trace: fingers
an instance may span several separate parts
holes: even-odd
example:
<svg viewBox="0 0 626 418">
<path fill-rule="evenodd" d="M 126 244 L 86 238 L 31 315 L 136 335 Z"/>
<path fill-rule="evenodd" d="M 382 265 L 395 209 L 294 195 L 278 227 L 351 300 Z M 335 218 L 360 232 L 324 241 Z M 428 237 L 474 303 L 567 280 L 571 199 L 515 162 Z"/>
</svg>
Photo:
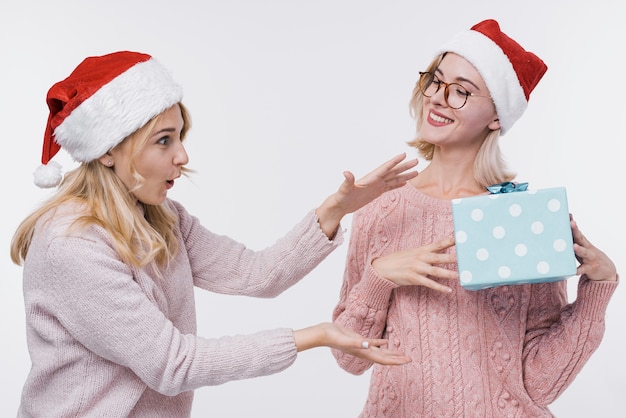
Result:
<svg viewBox="0 0 626 418">
<path fill-rule="evenodd" d="M 617 280 L 617 274 L 615 265 L 609 257 L 603 252 L 594 246 L 583 234 L 570 213 L 570 220 L 574 244 L 574 251 L 576 258 L 580 264 L 577 269 L 576 275 L 586 275 L 590 280 L 605 281 L 613 281 Z"/>
<path fill-rule="evenodd" d="M 438 281 L 431 279 L 434 278 L 449 280 L 458 280 L 458 272 L 454 270 L 450 270 L 446 268 L 437 266 L 438 263 L 440 265 L 453 263 L 456 261 L 456 257 L 452 254 L 432 254 L 427 261 L 430 265 L 423 273 L 418 275 L 414 280 L 421 286 L 426 287 L 439 292 L 450 293 L 452 292 L 452 288 Z"/>
<path fill-rule="evenodd" d="M 428 245 L 434 252 L 440 252 L 455 245 L 455 240 L 454 236 L 450 236 L 448 237 L 443 239 L 439 241 L 432 243 Z"/>
<path fill-rule="evenodd" d="M 366 178 L 369 176 L 374 175 L 380 178 L 385 179 L 389 174 L 394 172 L 397 167 L 406 157 L 406 153 L 402 153 L 385 162 L 372 171 L 364 177 Z M 406 166 L 406 162 L 402 164 Z M 402 171 L 396 172 L 398 173 Z"/>
<path fill-rule="evenodd" d="M 591 243 L 581 231 L 578 226 L 576 222 L 570 213 L 570 223 L 574 242 L 582 247 L 592 249 L 596 248 Z"/>
<path fill-rule="evenodd" d="M 445 281 L 458 279 L 458 271 L 446 267 L 457 262 L 455 253 L 443 252 L 454 245 L 454 238 L 451 236 L 439 241 L 420 247 L 400 251 L 375 258 L 372 262 L 372 267 L 378 275 L 400 286 L 414 285 L 427 287 L 436 291 L 448 293 L 453 292 Z"/>
<path fill-rule="evenodd" d="M 424 257 L 423 261 L 433 265 L 440 264 L 438 265 L 454 263 L 456 262 L 456 255 L 452 253 L 444 253 L 443 251 L 454 246 L 455 242 L 454 237 L 449 237 L 442 240 L 423 246 L 428 252 L 421 253 L 420 257 Z M 436 276 L 435 272 L 429 272 L 429 274 Z M 444 276 L 443 277 L 451 278 L 452 277 Z"/>
<path fill-rule="evenodd" d="M 407 161 L 397 165 L 393 166 L 387 170 L 388 174 L 386 177 L 395 177 L 408 170 L 415 167 L 418 163 L 419 162 L 416 158 L 411 160 Z M 415 175 L 412 172 L 411 175 Z"/>
<path fill-rule="evenodd" d="M 595 248 L 588 240 L 583 234 L 578 227 L 577 223 L 573 219 L 572 215 L 570 213 L 570 222 L 574 244 L 574 249 L 575 255 L 579 262 L 583 264 L 583 259 L 590 255 L 590 251 L 596 250 Z"/>
<path fill-rule="evenodd" d="M 356 356 L 378 363 L 386 365 L 398 365 L 407 364 L 413 360 L 400 351 L 387 349 L 382 347 L 387 345 L 388 341 L 384 339 L 364 339 L 361 343 L 361 347 L 359 348 L 359 352 L 355 353 Z"/>
<path fill-rule="evenodd" d="M 366 338 L 364 338 L 361 342 L 359 347 L 354 347 L 357 348 L 367 349 L 375 347 L 379 347 L 379 348 L 388 344 L 388 340 L 384 339 Z"/>
<path fill-rule="evenodd" d="M 414 159 L 402 162 L 406 157 L 406 153 L 402 153 L 394 157 L 381 165 L 370 174 L 375 174 L 386 181 L 405 181 L 416 176 L 417 172 L 401 174 L 408 170 L 415 167 L 419 161 L 418 159 Z"/>
<path fill-rule="evenodd" d="M 397 165 L 390 168 L 386 168 L 383 172 L 380 173 L 383 178 L 392 188 L 405 184 L 409 180 L 417 176 L 419 172 L 415 171 L 405 172 L 415 167 L 420 162 L 416 159 L 414 159 L 402 163 L 402 164 Z"/>
<path fill-rule="evenodd" d="M 443 279 L 454 280 L 458 278 L 458 274 L 456 271 L 450 270 L 446 268 L 436 266 L 432 266 L 432 268 L 427 272 L 428 276 L 433 277 L 435 277 Z"/>
<path fill-rule="evenodd" d="M 395 156 L 378 167 L 375 171 L 381 170 L 386 172 L 391 170 L 406 158 L 406 153 L 402 153 Z"/>
<path fill-rule="evenodd" d="M 572 232 L 574 242 L 582 245 L 582 243 L 585 239 L 584 235 L 582 233 L 578 227 L 577 223 L 574 221 L 572 216 L 570 213 L 570 224 Z"/>
<path fill-rule="evenodd" d="M 413 360 L 411 358 L 400 353 L 395 352 L 391 352 L 387 350 L 379 349 L 381 351 L 371 351 L 369 356 L 363 356 L 368 360 L 384 365 L 394 366 L 395 365 L 403 365 L 411 362 Z"/>
<path fill-rule="evenodd" d="M 585 254 L 586 249 L 580 245 L 576 243 L 575 243 L 573 247 L 575 255 L 576 258 L 578 262 L 582 264 L 584 262 Z"/>
<path fill-rule="evenodd" d="M 581 265 L 577 270 L 577 274 L 581 275 L 585 273 L 584 270 L 585 270 L 583 266 L 584 260 L 587 256 L 588 251 L 586 247 L 592 247 L 589 241 L 587 240 L 578 227 L 577 223 L 574 220 L 572 215 L 570 213 L 570 222 L 574 244 L 574 250 L 575 256 L 577 260 Z"/>
<path fill-rule="evenodd" d="M 597 281 L 613 281 L 617 280 L 617 273 L 615 265 L 607 255 L 594 247 L 592 250 L 587 249 L 576 244 L 574 244 L 574 250 L 578 259 L 582 263 L 578 266 L 576 274 L 579 275 L 586 275 L 589 279 Z"/>
<path fill-rule="evenodd" d="M 445 293 L 451 293 L 453 289 L 443 284 L 431 279 L 425 279 L 419 284 L 423 287 L 426 287 L 435 291 Z"/>
<path fill-rule="evenodd" d="M 412 171 L 407 173 L 398 175 L 394 174 L 391 179 L 385 179 L 388 189 L 394 189 L 403 186 L 408 181 L 418 176 L 418 171 Z"/>
</svg>

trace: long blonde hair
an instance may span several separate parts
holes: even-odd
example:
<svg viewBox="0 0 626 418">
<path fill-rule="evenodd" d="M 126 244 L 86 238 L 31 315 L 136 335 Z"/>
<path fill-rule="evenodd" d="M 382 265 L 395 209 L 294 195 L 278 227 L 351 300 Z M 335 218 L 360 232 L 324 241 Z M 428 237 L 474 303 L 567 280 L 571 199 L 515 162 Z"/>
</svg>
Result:
<svg viewBox="0 0 626 418">
<path fill-rule="evenodd" d="M 149 205 L 138 202 L 129 190 L 111 168 L 106 167 L 97 159 L 80 165 L 66 174 L 57 192 L 38 209 L 29 215 L 18 227 L 11 241 L 11 260 L 18 265 L 22 265 L 27 255 L 37 223 L 42 216 L 66 203 L 71 203 L 86 208 L 86 214 L 77 218 L 72 227 L 76 228 L 97 225 L 104 229 L 110 234 L 115 248 L 124 263 L 138 267 L 142 267 L 152 263 L 155 267 L 166 265 L 179 249 L 175 234 L 176 216 L 164 205 Z M 161 116 L 158 115 L 123 141 L 131 141 L 131 151 L 133 158 L 149 139 L 149 133 Z M 184 123 L 181 135 L 182 140 L 192 125 L 189 113 L 183 104 L 179 103 Z M 139 185 L 144 181 L 137 172 L 131 157 L 131 170 Z M 183 167 L 183 175 L 190 171 Z M 143 211 L 137 210 L 138 204 Z"/>
<path fill-rule="evenodd" d="M 507 181 L 512 181 L 515 177 L 515 173 L 510 172 L 508 169 L 499 145 L 500 129 L 490 131 L 485 138 L 479 150 L 474 163 L 474 178 L 481 186 L 486 187 L 490 185 Z M 435 145 L 427 141 L 420 136 L 420 132 L 423 121 L 423 95 L 420 89 L 418 80 L 413 90 L 411 99 L 409 105 L 410 114 L 416 121 L 416 128 L 417 134 L 415 138 L 407 142 L 408 145 L 416 148 L 421 156 L 428 161 L 432 160 L 435 149 Z M 426 71 L 434 73 L 447 53 L 442 53 L 435 58 L 428 67 Z"/>
</svg>

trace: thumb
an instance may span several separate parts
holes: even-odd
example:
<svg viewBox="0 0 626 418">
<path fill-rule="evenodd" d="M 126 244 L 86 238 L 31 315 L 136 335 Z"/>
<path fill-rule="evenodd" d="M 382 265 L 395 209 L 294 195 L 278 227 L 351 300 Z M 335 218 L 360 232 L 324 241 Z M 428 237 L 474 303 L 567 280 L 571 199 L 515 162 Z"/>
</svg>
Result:
<svg viewBox="0 0 626 418">
<path fill-rule="evenodd" d="M 349 171 L 345 171 L 343 172 L 344 178 L 344 183 L 346 183 L 351 186 L 354 185 L 355 181 L 355 176 Z"/>
</svg>

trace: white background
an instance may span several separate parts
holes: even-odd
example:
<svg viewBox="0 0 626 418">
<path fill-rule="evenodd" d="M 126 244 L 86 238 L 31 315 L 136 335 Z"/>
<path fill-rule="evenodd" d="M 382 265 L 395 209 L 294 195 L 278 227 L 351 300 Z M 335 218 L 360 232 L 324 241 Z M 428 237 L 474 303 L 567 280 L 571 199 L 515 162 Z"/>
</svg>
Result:
<svg viewBox="0 0 626 418">
<path fill-rule="evenodd" d="M 125 49 L 150 53 L 167 66 L 185 89 L 185 100 L 195 121 L 187 145 L 195 175 L 191 181 L 179 180 L 169 196 L 180 200 L 213 231 L 229 235 L 258 250 L 272 243 L 341 184 L 343 170 L 351 170 L 359 177 L 398 153 L 416 154 L 405 143 L 413 134 L 413 123 L 408 113 L 408 101 L 419 72 L 431 61 L 433 50 L 454 33 L 487 18 L 497 18 L 505 31 L 545 60 L 550 69 L 532 95 L 528 111 L 501 142 L 510 165 L 532 188 L 566 186 L 570 209 L 589 239 L 613 258 L 622 273 L 626 267 L 623 245 L 626 230 L 618 201 L 623 200 L 626 100 L 624 88 L 624 15 L 616 0 L 576 1 L 569 0 L 510 2 L 480 0 L 443 2 L 339 0 L 295 1 L 164 1 L 49 1 L 3 0 L 0 4 L 0 118 L 4 148 L 5 189 L 0 234 L 0 336 L 0 406 L 9 417 L 17 410 L 22 385 L 30 365 L 25 340 L 20 268 L 11 263 L 8 254 L 10 238 L 21 219 L 51 193 L 34 187 L 31 174 L 38 164 L 47 112 L 44 98 L 49 87 L 69 74 L 84 57 Z M 295 365 L 279 375 L 197 389 L 193 417 L 356 417 L 365 400 L 369 375 L 351 376 L 337 367 L 327 348 L 301 353 Z M 345 243 L 302 282 L 274 300 L 258 300 L 198 293 L 199 335 L 210 337 L 284 326 L 298 328 L 330 319 L 340 287 L 346 248 Z M 619 288 L 609 306 L 603 343 L 569 389 L 551 408 L 558 417 L 624 417 L 626 339 L 622 324 L 626 313 L 624 289 Z M 57 159 L 67 169 L 74 165 L 62 150 Z M 577 278 L 568 279 L 573 300 Z M 351 218 L 347 217 L 342 225 L 349 230 Z"/>
</svg>

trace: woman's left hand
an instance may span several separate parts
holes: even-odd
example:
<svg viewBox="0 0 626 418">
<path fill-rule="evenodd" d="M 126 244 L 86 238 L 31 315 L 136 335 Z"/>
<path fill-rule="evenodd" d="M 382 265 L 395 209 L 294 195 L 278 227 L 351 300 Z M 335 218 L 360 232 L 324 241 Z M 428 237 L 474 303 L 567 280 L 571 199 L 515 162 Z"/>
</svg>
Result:
<svg viewBox="0 0 626 418">
<path fill-rule="evenodd" d="M 419 175 L 416 171 L 404 172 L 418 165 L 418 160 L 414 159 L 401 163 L 406 157 L 405 152 L 386 162 L 368 174 L 357 181 L 352 173 L 348 171 L 344 172 L 344 180 L 339 189 L 333 196 L 336 205 L 346 213 L 352 213 L 373 200 L 385 192 L 405 185 L 407 181 Z"/>
<path fill-rule="evenodd" d="M 599 281 L 617 281 L 617 276 L 616 267 L 609 257 L 603 252 L 597 248 L 582 234 L 571 214 L 570 219 L 574 242 L 574 250 L 576 257 L 580 263 L 577 269 L 577 275 L 586 275 L 590 280 Z"/>
<path fill-rule="evenodd" d="M 341 220 L 346 214 L 354 212 L 367 204 L 385 192 L 403 186 L 408 181 L 418 175 L 417 171 L 405 172 L 418 164 L 418 159 L 403 162 L 406 157 L 406 153 L 402 153 L 384 163 L 357 181 L 352 173 L 348 171 L 344 172 L 344 179 L 337 192 L 329 196 L 316 211 L 322 229 L 327 236 L 332 237 Z"/>
<path fill-rule="evenodd" d="M 322 323 L 302 329 L 294 331 L 294 337 L 298 353 L 312 348 L 324 346 L 340 350 L 346 353 L 359 358 L 384 365 L 402 365 L 411 362 L 411 358 L 399 351 L 385 348 L 388 344 L 387 339 L 379 339 L 365 338 L 353 331 L 334 323 Z"/>
</svg>

